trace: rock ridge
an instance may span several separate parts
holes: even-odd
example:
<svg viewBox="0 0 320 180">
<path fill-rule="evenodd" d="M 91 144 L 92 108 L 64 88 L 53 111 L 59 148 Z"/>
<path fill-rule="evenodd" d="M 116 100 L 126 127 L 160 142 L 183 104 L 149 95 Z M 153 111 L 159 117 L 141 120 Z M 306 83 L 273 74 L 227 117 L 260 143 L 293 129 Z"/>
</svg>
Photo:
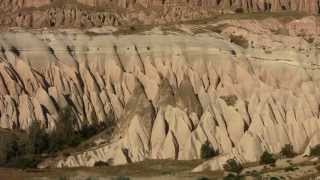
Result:
<svg viewBox="0 0 320 180">
<path fill-rule="evenodd" d="M 196 20 L 200 18 L 216 17 L 222 14 L 252 12 L 270 13 L 279 12 L 292 12 L 312 14 L 319 14 L 319 0 L 227 0 L 167 0 L 122 0 L 118 1 L 102 0 L 43 0 L 13 0 L 0 0 L 0 12 L 4 14 L 0 19 L 1 26 L 18 26 L 35 28 L 44 27 L 96 27 L 108 25 L 118 26 L 119 25 L 156 24 L 162 24 L 190 20 Z"/>
<path fill-rule="evenodd" d="M 13 29 L 0 33 L 0 127 L 10 129 L 27 129 L 34 120 L 39 122 L 50 131 L 57 127 L 59 110 L 69 105 L 77 115 L 76 128 L 92 124 L 94 120 L 101 122 L 108 121 L 109 115 L 114 115 L 118 127 L 111 136 L 98 139 L 86 150 L 43 162 L 38 167 L 69 167 L 92 166 L 100 160 L 116 165 L 152 159 L 171 159 L 186 160 L 199 159 L 201 146 L 207 141 L 219 151 L 221 155 L 206 162 L 194 170 L 218 170 L 227 159 L 233 157 L 244 163 L 258 161 L 264 149 L 277 154 L 285 144 L 292 144 L 296 153 L 307 153 L 311 146 L 320 143 L 317 135 L 320 131 L 319 90 L 319 23 L 316 17 L 311 16 L 285 23 L 272 18 L 259 21 L 255 20 L 225 20 L 214 23 L 195 25 L 177 25 L 173 27 L 156 27 L 137 34 L 120 34 L 114 29 L 94 29 L 83 31 L 73 29 L 57 30 L 35 30 Z"/>
</svg>

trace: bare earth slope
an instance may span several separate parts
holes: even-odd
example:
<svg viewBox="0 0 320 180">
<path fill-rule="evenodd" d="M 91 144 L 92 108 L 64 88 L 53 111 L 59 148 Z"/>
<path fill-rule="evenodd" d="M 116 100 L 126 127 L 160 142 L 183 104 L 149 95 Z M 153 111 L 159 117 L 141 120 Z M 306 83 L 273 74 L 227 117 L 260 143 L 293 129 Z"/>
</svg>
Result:
<svg viewBox="0 0 320 180">
<path fill-rule="evenodd" d="M 311 14 L 319 14 L 319 0 L 119 0 L 115 1 L 107 0 L 0 0 L 0 14 L 1 12 L 0 22 L 1 26 L 20 26 L 36 28 L 41 27 L 88 27 L 108 25 L 122 25 L 145 24 L 162 24 L 170 22 L 199 19 L 227 13 L 258 12 L 279 12 L 286 11 L 301 12 Z"/>
</svg>

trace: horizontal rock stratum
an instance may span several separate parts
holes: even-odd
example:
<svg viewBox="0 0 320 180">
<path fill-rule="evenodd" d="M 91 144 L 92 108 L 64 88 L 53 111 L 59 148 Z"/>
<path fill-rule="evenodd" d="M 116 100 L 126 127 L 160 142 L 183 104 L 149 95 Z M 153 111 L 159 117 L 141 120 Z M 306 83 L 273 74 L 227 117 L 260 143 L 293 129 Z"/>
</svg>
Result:
<svg viewBox="0 0 320 180">
<path fill-rule="evenodd" d="M 267 12 L 271 13 L 278 12 L 292 12 L 314 14 L 319 14 L 319 0 L 114 0 L 116 1 L 108 0 L 0 0 L 0 12 L 4 15 L 0 17 L 0 24 L 3 26 L 19 26 L 36 28 L 41 27 L 89 27 L 109 25 L 124 25 L 147 24 L 162 24 L 166 23 L 212 17 L 227 13 L 260 12 Z"/>
<path fill-rule="evenodd" d="M 77 116 L 75 127 L 80 128 L 94 120 L 101 122 L 108 120 L 110 116 L 114 116 L 117 123 L 116 129 L 108 139 L 100 139 L 88 149 L 65 157 L 58 157 L 41 163 L 38 167 L 67 167 L 92 166 L 100 160 L 115 165 L 147 159 L 169 159 L 190 160 L 200 158 L 200 148 L 207 140 L 219 151 L 221 155 L 196 168 L 195 171 L 220 169 L 227 158 L 233 157 L 244 163 L 258 161 L 264 149 L 277 154 L 285 144 L 292 144 L 295 151 L 299 153 L 307 153 L 309 148 L 319 143 L 320 130 L 319 73 L 319 25 L 317 17 L 307 17 L 302 19 L 291 21 L 285 24 L 275 19 L 255 20 L 224 20 L 216 23 L 155 27 L 136 34 L 128 34 L 111 27 L 97 28 L 85 31 L 71 29 L 59 30 L 35 30 L 13 29 L 0 33 L 0 128 L 27 129 L 34 120 L 39 122 L 50 131 L 59 123 L 58 118 L 59 111 L 68 105 L 72 107 Z"/>
</svg>

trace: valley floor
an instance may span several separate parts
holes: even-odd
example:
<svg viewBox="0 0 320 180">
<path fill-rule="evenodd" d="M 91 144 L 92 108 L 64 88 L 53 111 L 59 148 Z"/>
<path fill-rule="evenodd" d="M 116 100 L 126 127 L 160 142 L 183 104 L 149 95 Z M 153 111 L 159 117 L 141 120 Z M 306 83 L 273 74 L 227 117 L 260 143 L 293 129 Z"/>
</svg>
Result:
<svg viewBox="0 0 320 180">
<path fill-rule="evenodd" d="M 31 179 L 40 180 L 88 180 L 113 179 L 121 177 L 130 177 L 130 179 L 147 179 L 162 180 L 173 179 L 171 180 L 180 179 L 198 179 L 202 177 L 209 177 L 215 179 L 223 176 L 223 172 L 213 172 L 191 173 L 190 171 L 200 163 L 202 162 L 201 160 L 191 161 L 182 161 L 160 160 L 148 160 L 143 162 L 119 166 L 84 168 L 53 169 L 46 169 L 42 170 L 36 169 L 28 169 L 24 170 L 0 168 L 0 180 L 33 180 Z"/>
<path fill-rule="evenodd" d="M 24 169 L 26 170 L 0 168 L 0 179 L 3 180 L 109 180 L 107 179 L 116 180 L 130 180 L 134 179 L 141 180 L 178 180 L 182 179 L 187 180 L 208 180 L 223 179 L 226 174 L 222 171 L 206 171 L 199 173 L 191 173 L 192 169 L 202 162 L 202 160 L 188 161 L 160 160 L 147 160 L 142 162 L 119 166 L 84 168 L 49 169 L 45 169 L 41 170 L 37 169 Z M 284 159 L 282 160 L 278 160 L 275 166 L 266 165 L 250 164 L 244 165 L 245 168 L 242 172 L 241 179 L 246 180 L 261 180 L 278 179 L 315 180 L 320 177 L 320 173 L 319 169 L 320 163 L 319 159 L 304 161 L 298 163 L 294 163 L 295 159 Z"/>
</svg>

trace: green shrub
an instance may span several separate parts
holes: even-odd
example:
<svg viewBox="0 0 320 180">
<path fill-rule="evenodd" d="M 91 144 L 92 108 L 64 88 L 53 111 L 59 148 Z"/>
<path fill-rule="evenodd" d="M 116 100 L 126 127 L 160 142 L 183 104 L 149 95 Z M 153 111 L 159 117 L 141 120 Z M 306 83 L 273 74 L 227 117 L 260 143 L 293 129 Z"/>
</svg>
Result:
<svg viewBox="0 0 320 180">
<path fill-rule="evenodd" d="M 11 159 L 7 162 L 6 167 L 22 169 L 33 168 L 37 168 L 37 165 L 40 161 L 40 159 L 35 157 L 34 155 L 29 155 L 25 156 L 21 156 L 17 157 Z"/>
<path fill-rule="evenodd" d="M 236 103 L 238 99 L 239 98 L 235 95 L 230 95 L 226 96 L 221 96 L 220 98 L 224 100 L 228 106 L 234 106 Z"/>
<path fill-rule="evenodd" d="M 207 177 L 198 177 L 197 180 L 209 180 L 209 178 Z"/>
<path fill-rule="evenodd" d="M 107 162 L 102 161 L 98 161 L 96 162 L 95 162 L 94 166 L 97 167 L 104 167 L 109 166 L 109 163 Z"/>
<path fill-rule="evenodd" d="M 237 8 L 236 10 L 235 8 L 235 13 L 244 13 L 244 9 L 242 8 Z"/>
<path fill-rule="evenodd" d="M 50 134 L 49 141 L 49 146 L 48 151 L 49 153 L 54 152 L 56 152 L 62 149 L 69 147 L 75 147 L 77 146 L 87 139 L 88 139 L 98 133 L 105 129 L 106 127 L 111 128 L 108 126 L 114 126 L 114 122 L 112 119 L 107 125 L 106 123 L 102 123 L 98 124 L 98 121 L 95 114 L 94 115 L 92 121 L 93 122 L 97 123 L 97 124 L 83 126 L 80 130 L 76 131 L 77 127 L 73 125 L 76 124 L 77 119 L 75 114 L 70 106 L 68 106 L 61 110 L 59 114 L 59 118 L 56 129 Z"/>
<path fill-rule="evenodd" d="M 116 176 L 118 177 L 113 177 L 112 180 L 130 180 L 130 178 L 126 176 Z"/>
<path fill-rule="evenodd" d="M 231 173 L 229 174 L 222 179 L 225 180 L 242 180 L 243 178 L 243 177 L 236 174 L 233 174 Z"/>
<path fill-rule="evenodd" d="M 15 55 L 19 57 L 20 56 L 20 52 L 17 47 L 13 46 L 10 48 L 10 51 Z"/>
<path fill-rule="evenodd" d="M 304 39 L 309 43 L 312 44 L 315 40 L 315 39 L 311 37 L 309 38 Z"/>
<path fill-rule="evenodd" d="M 277 161 L 276 160 L 272 154 L 266 151 L 261 155 L 260 160 L 260 164 L 273 164 Z"/>
<path fill-rule="evenodd" d="M 315 146 L 310 149 L 310 154 L 311 156 L 315 156 L 320 157 L 320 144 L 319 144 Z"/>
<path fill-rule="evenodd" d="M 69 55 L 73 57 L 74 55 L 74 48 L 68 45 L 67 44 L 66 48 L 69 54 Z"/>
<path fill-rule="evenodd" d="M 113 118 L 107 122 L 109 123 L 97 124 L 90 126 L 84 126 L 80 131 L 75 131 L 76 117 L 72 110 L 69 106 L 61 110 L 56 128 L 51 134 L 48 134 L 42 126 L 41 128 L 41 124 L 35 121 L 31 124 L 29 130 L 26 132 L 20 132 L 19 136 L 12 132 L 12 135 L 6 135 L 0 136 L 0 165 L 5 167 L 28 168 L 35 168 L 39 161 L 40 154 L 54 153 L 62 150 L 66 148 L 78 146 L 80 143 L 108 127 L 115 125 Z M 91 121 L 97 122 L 97 120 L 93 120 Z M 96 165 L 102 165 L 99 163 Z M 67 155 L 66 153 L 63 155 Z"/>
<path fill-rule="evenodd" d="M 69 178 L 65 176 L 61 176 L 57 179 L 60 180 L 69 180 Z"/>
<path fill-rule="evenodd" d="M 32 154 L 39 154 L 43 153 L 47 149 L 49 141 L 49 137 L 48 135 L 43 128 L 41 128 L 40 122 L 34 121 L 31 125 L 29 129 L 29 138 L 27 143 L 31 143 L 29 144 L 31 147 L 29 153 Z"/>
<path fill-rule="evenodd" d="M 299 168 L 292 166 L 288 166 L 290 167 L 286 167 L 285 170 L 284 168 L 285 172 L 294 171 L 298 169 Z"/>
<path fill-rule="evenodd" d="M 280 180 L 280 178 L 276 177 L 271 177 L 270 180 Z"/>
<path fill-rule="evenodd" d="M 48 47 L 48 50 L 50 54 L 55 56 L 55 53 L 53 48 L 52 47 Z"/>
<path fill-rule="evenodd" d="M 237 174 L 241 173 L 242 169 L 243 171 L 243 166 L 238 162 L 234 159 L 231 159 L 227 160 L 226 164 L 224 164 L 224 170 L 231 172 L 237 173 Z"/>
<path fill-rule="evenodd" d="M 281 155 L 287 158 L 292 158 L 296 156 L 297 154 L 294 152 L 293 147 L 291 144 L 286 144 L 281 150 Z"/>
<path fill-rule="evenodd" d="M 246 40 L 243 36 L 231 35 L 230 37 L 230 41 L 233 43 L 238 45 L 246 49 L 247 48 L 249 47 L 249 43 L 248 40 Z"/>
<path fill-rule="evenodd" d="M 219 154 L 218 150 L 215 150 L 212 146 L 209 141 L 206 141 L 201 147 L 201 158 L 204 159 L 208 159 L 213 157 L 219 155 Z"/>
<path fill-rule="evenodd" d="M 87 177 L 86 180 L 98 180 L 98 178 L 94 177 Z"/>
</svg>

